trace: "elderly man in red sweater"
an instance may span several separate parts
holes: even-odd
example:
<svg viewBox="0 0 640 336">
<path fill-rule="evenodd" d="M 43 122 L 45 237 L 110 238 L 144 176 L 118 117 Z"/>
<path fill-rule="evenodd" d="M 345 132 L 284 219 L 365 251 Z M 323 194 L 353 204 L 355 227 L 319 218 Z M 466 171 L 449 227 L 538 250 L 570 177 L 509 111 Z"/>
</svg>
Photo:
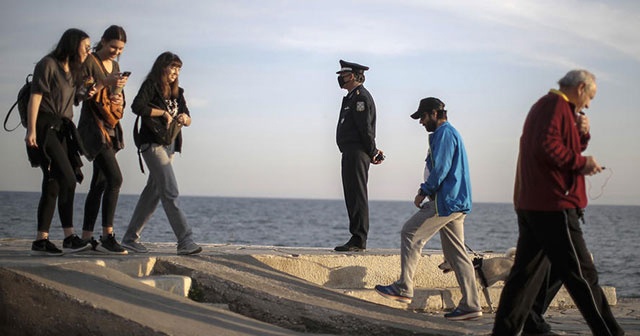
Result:
<svg viewBox="0 0 640 336">
<path fill-rule="evenodd" d="M 581 111 L 588 108 L 597 91 L 595 76 L 586 70 L 572 70 L 559 80 L 559 90 L 552 90 L 533 105 L 525 121 L 520 142 L 519 156 L 516 176 L 514 202 L 518 218 L 519 232 L 515 262 L 502 292 L 493 328 L 493 335 L 518 335 L 551 265 L 559 272 L 559 276 L 592 331 L 594 335 L 624 335 L 623 331 L 612 314 L 607 301 L 598 283 L 597 271 L 583 237 L 580 224 L 587 201 L 584 176 L 596 174 L 605 169 L 591 156 L 582 156 L 590 138 L 588 118 Z"/>
</svg>

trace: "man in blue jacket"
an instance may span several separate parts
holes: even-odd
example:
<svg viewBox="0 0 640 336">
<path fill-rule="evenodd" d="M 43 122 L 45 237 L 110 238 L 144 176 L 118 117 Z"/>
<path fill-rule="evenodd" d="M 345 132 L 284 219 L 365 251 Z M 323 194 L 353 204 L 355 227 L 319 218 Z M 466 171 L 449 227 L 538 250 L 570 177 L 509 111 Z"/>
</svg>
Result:
<svg viewBox="0 0 640 336">
<path fill-rule="evenodd" d="M 419 120 L 429 133 L 429 149 L 426 161 L 424 182 L 420 186 L 413 202 L 420 210 L 405 223 L 401 232 L 401 278 L 389 286 L 377 285 L 374 289 L 383 296 L 404 303 L 411 303 L 413 295 L 413 279 L 421 254 L 422 248 L 435 233 L 440 233 L 444 257 L 452 266 L 462 293 L 462 299 L 454 310 L 444 315 L 449 320 L 468 320 L 482 316 L 476 285 L 474 266 L 465 249 L 464 236 L 464 219 L 471 210 L 472 205 L 470 180 L 467 156 L 462 138 L 455 128 L 447 120 L 447 112 L 444 108 L 445 104 L 437 98 L 431 97 L 421 100 L 417 111 L 410 116 Z"/>
</svg>

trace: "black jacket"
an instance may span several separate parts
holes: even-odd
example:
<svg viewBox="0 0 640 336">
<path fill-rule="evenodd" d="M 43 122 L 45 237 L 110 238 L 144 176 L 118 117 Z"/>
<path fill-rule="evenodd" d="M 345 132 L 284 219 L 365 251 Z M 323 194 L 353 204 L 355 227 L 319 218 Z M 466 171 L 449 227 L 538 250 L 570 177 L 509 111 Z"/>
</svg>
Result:
<svg viewBox="0 0 640 336">
<path fill-rule="evenodd" d="M 347 94 L 343 99 L 337 127 L 336 137 L 337 145 L 342 153 L 347 149 L 359 148 L 364 151 L 372 158 L 377 152 L 375 141 L 376 125 L 376 110 L 374 100 L 368 91 L 361 85 L 360 85 Z"/>
<path fill-rule="evenodd" d="M 155 83 L 149 80 L 145 80 L 141 86 L 131 106 L 133 113 L 134 113 L 141 117 L 150 117 L 151 112 L 152 107 L 163 109 L 166 107 L 166 103 L 162 95 L 160 90 Z M 155 142 L 152 132 L 149 128 L 145 127 L 144 123 L 141 123 L 138 143 L 142 144 Z M 188 109 L 183 95 L 184 91 L 182 88 L 179 88 L 179 94 L 177 99 L 178 107 L 178 113 L 185 113 L 190 116 L 190 113 Z M 180 131 L 175 141 L 175 152 L 181 152 L 182 142 L 182 135 Z M 164 118 L 161 116 L 157 117 L 151 117 L 152 118 Z"/>
<path fill-rule="evenodd" d="M 48 141 L 51 141 L 50 136 L 56 136 L 60 133 L 64 138 L 64 142 L 67 147 L 67 155 L 76 177 L 76 182 L 81 183 L 83 179 L 81 168 L 83 165 L 80 155 L 85 155 L 85 150 L 76 127 L 71 119 L 59 117 L 47 112 L 40 111 L 36 123 L 36 136 L 38 148 L 26 146 L 28 158 L 32 167 L 45 167 L 47 172 L 50 173 L 51 160 L 50 155 L 46 151 Z"/>
</svg>

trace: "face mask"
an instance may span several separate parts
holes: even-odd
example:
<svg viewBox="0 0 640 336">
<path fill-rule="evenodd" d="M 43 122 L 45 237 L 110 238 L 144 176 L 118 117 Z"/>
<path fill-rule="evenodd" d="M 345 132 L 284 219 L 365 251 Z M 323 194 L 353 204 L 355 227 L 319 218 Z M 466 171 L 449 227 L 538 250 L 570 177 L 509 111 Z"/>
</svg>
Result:
<svg viewBox="0 0 640 336">
<path fill-rule="evenodd" d="M 338 83 L 340 87 L 340 88 L 344 88 L 344 85 L 349 82 L 351 81 L 351 80 L 347 82 L 341 74 L 339 77 L 338 75 L 337 81 L 338 79 Z"/>
</svg>

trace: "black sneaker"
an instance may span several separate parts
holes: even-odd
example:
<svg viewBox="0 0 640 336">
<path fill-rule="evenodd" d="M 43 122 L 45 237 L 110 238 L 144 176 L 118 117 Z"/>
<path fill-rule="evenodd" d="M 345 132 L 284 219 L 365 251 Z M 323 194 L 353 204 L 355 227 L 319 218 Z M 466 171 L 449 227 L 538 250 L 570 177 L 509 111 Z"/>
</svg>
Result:
<svg viewBox="0 0 640 336">
<path fill-rule="evenodd" d="M 75 253 L 84 251 L 91 248 L 92 245 L 89 242 L 82 239 L 75 234 L 73 234 L 63 239 L 63 249 L 65 253 Z"/>
<path fill-rule="evenodd" d="M 98 251 L 109 254 L 117 254 L 124 255 L 129 253 L 124 249 L 117 241 L 114 234 L 108 234 L 105 239 L 101 236 L 99 243 L 95 249 Z"/>
<path fill-rule="evenodd" d="M 29 255 L 36 256 L 61 256 L 65 253 L 59 249 L 52 243 L 47 239 L 43 239 L 39 240 L 33 241 L 31 250 Z"/>
<path fill-rule="evenodd" d="M 91 238 L 84 240 L 91 245 L 91 250 L 96 251 L 96 247 L 100 244 L 99 243 L 98 241 L 93 238 L 95 237 L 89 237 Z"/>
</svg>

